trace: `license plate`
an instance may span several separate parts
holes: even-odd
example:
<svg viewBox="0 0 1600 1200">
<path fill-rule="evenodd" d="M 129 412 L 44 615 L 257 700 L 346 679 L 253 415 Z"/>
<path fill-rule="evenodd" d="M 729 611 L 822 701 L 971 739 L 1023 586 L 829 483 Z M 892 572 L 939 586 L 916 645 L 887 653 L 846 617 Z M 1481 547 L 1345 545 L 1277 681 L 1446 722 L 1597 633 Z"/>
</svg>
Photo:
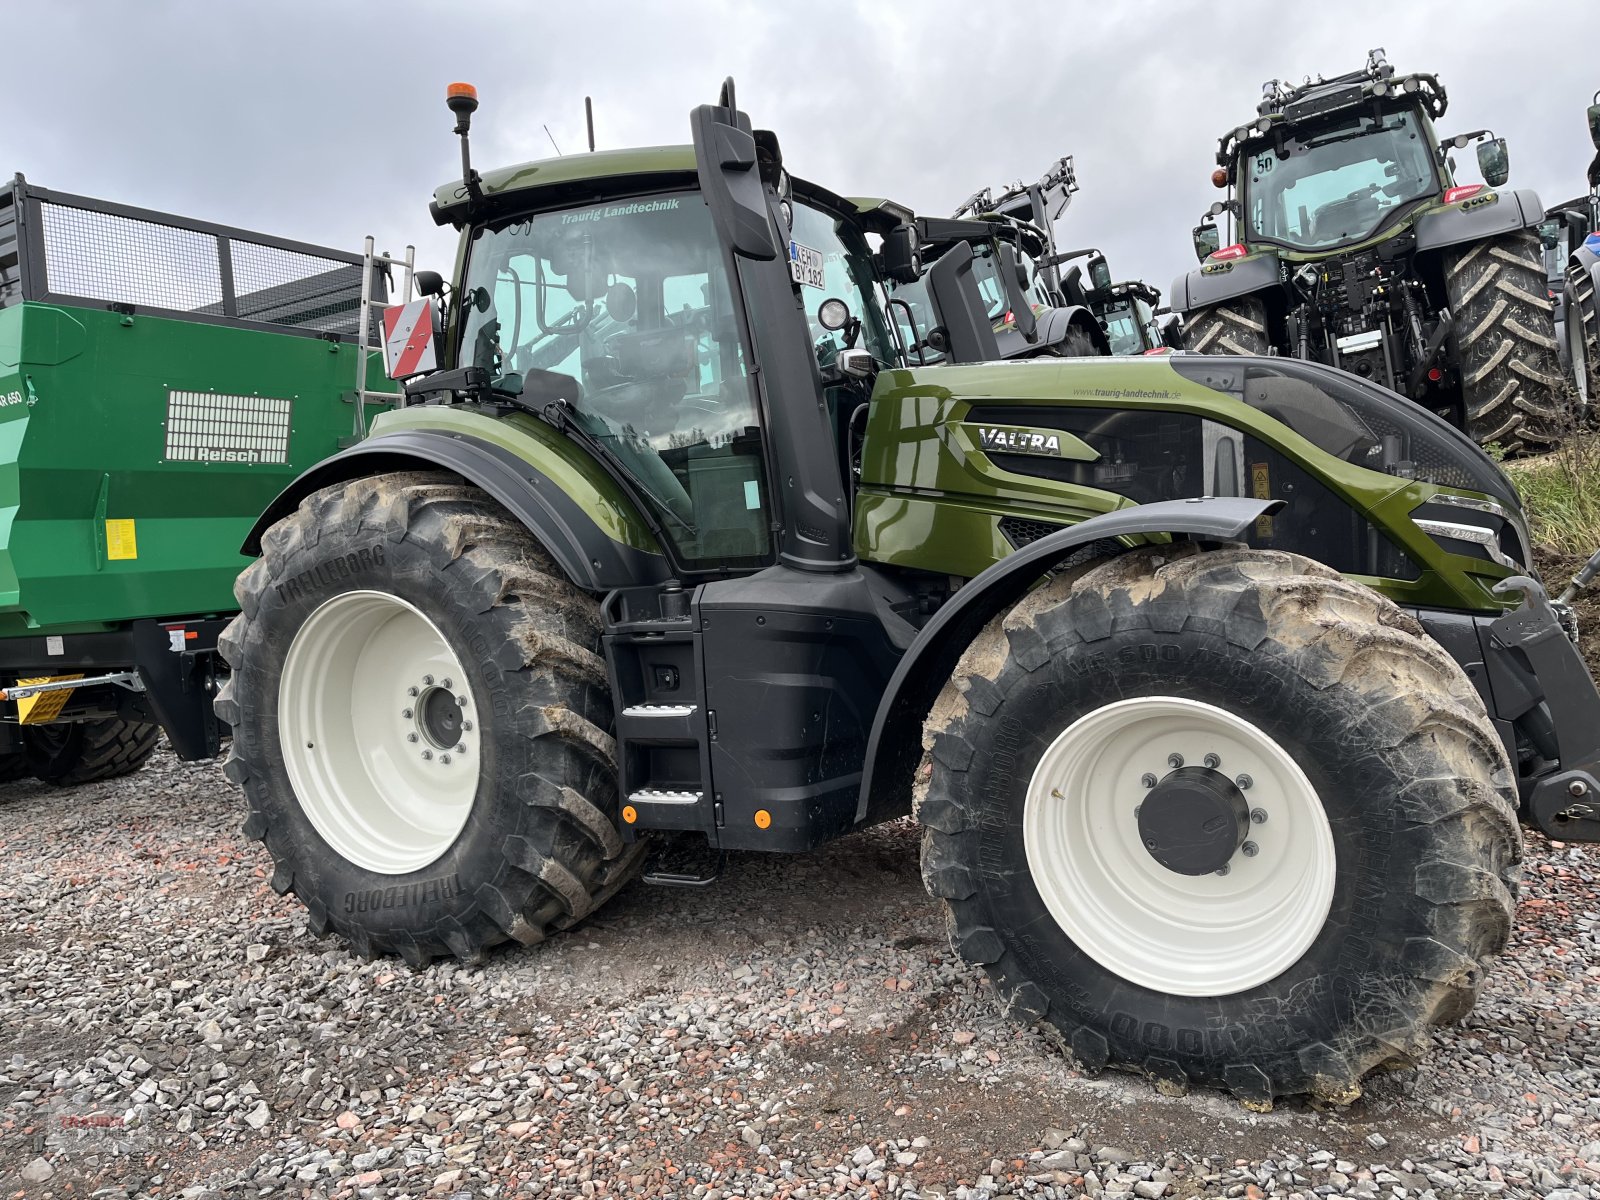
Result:
<svg viewBox="0 0 1600 1200">
<path fill-rule="evenodd" d="M 792 278 L 801 285 L 818 289 L 825 289 L 824 257 L 820 251 L 791 240 L 789 249 Z"/>
</svg>

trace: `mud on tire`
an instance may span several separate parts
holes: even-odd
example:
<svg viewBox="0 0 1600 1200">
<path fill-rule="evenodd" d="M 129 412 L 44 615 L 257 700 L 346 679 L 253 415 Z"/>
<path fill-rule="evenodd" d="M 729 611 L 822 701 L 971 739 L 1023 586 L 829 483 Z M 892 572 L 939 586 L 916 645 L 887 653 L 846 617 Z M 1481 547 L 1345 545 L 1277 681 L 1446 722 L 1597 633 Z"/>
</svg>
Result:
<svg viewBox="0 0 1600 1200">
<path fill-rule="evenodd" d="M 1269 353 L 1271 345 L 1269 338 L 1265 305 L 1259 298 L 1242 297 L 1198 311 L 1190 319 L 1184 336 L 1189 349 L 1202 353 L 1264 356 Z"/>
<path fill-rule="evenodd" d="M 1538 238 L 1533 230 L 1525 230 L 1472 245 L 1446 259 L 1445 280 L 1454 326 L 1451 338 L 1459 368 L 1468 434 L 1481 445 L 1498 445 L 1509 453 L 1538 452 L 1561 440 L 1572 424 Z"/>
<path fill-rule="evenodd" d="M 243 831 L 266 846 L 274 862 L 272 887 L 301 899 L 314 934 L 337 933 L 361 956 L 395 952 L 415 966 L 447 954 L 475 962 L 487 948 L 510 939 L 530 945 L 583 919 L 634 875 L 646 845 L 625 846 L 616 830 L 617 791 L 610 698 L 599 643 L 601 624 L 597 603 L 566 580 L 528 532 L 480 491 L 442 473 L 395 473 L 322 489 L 267 533 L 262 556 L 235 585 L 241 611 L 219 644 L 233 670 L 216 708 L 235 730 L 225 773 L 243 789 L 250 809 Z M 313 824 L 289 780 L 279 734 L 279 685 L 290 646 L 306 618 L 333 597 L 360 589 L 401 598 L 431 621 L 461 662 L 479 714 L 480 774 L 465 824 L 440 856 L 417 869 L 395 874 L 366 869 L 335 851 Z"/>
<path fill-rule="evenodd" d="M 161 732 L 157 725 L 107 718 L 103 719 L 25 727 L 23 731 L 27 772 L 43 782 L 65 787 L 118 778 L 132 773 L 144 766 L 159 744 Z"/>
<path fill-rule="evenodd" d="M 1146 1073 L 1166 1091 L 1201 1083 L 1228 1089 L 1253 1108 L 1301 1092 L 1345 1103 L 1360 1094 L 1359 1079 L 1379 1065 L 1411 1062 L 1426 1048 L 1428 1026 L 1461 1018 L 1475 1002 L 1487 965 L 1508 941 L 1521 849 L 1509 762 L 1471 685 L 1455 663 L 1391 602 L 1310 560 L 1283 553 L 1237 549 L 1204 552 L 1172 546 L 1141 549 L 1062 574 L 989 625 L 970 647 L 928 718 L 915 795 L 927 889 L 944 903 L 955 949 L 986 970 L 1011 1014 L 1042 1024 L 1088 1068 L 1118 1067 Z M 1205 702 L 1251 722 L 1295 757 L 1328 819 L 1334 856 L 1332 898 L 1305 951 L 1279 974 L 1233 994 L 1174 994 L 1130 982 L 1085 953 L 1050 915 L 1028 861 L 1023 826 L 1032 776 L 1050 744 L 1084 715 L 1139 696 L 1177 696 Z"/>
</svg>

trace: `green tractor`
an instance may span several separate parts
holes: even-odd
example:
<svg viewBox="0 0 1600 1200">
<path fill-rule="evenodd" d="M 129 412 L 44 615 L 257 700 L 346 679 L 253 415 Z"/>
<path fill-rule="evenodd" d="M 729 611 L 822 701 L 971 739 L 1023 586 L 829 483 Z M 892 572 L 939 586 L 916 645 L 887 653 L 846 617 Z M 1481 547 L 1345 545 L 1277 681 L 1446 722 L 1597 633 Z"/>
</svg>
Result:
<svg viewBox="0 0 1600 1200">
<path fill-rule="evenodd" d="M 1361 71 L 1289 87 L 1274 80 L 1264 86 L 1257 117 L 1221 138 L 1213 183 L 1230 191 L 1193 232 L 1200 265 L 1172 285 L 1173 306 L 1185 314 L 1189 347 L 1207 353 L 1271 354 L 1333 365 L 1407 396 L 1486 444 L 1512 454 L 1549 448 L 1573 423 L 1542 269 L 1538 229 L 1545 212 L 1532 190 L 1505 190 L 1510 165 L 1505 141 L 1485 129 L 1436 142 L 1433 122 L 1447 110 L 1445 88 L 1429 73 L 1397 77 L 1381 50 L 1373 50 Z M 1484 183 L 1458 183 L 1452 153 L 1474 143 Z M 1234 231 L 1225 247 L 1215 219 L 1225 213 Z"/>
<path fill-rule="evenodd" d="M 1368 1070 L 1422 1054 L 1430 1025 L 1466 1014 L 1509 934 L 1521 851 L 1517 811 L 1563 839 L 1600 837 L 1600 697 L 1533 569 L 1519 497 L 1495 463 L 1443 420 L 1355 376 L 1296 359 L 1190 355 L 993 362 L 997 343 L 963 243 L 927 271 L 950 361 L 924 369 L 895 337 L 886 288 L 921 277 L 915 221 L 790 175 L 776 134 L 752 128 L 729 83 L 691 116 L 692 144 L 576 155 L 478 174 L 466 155 L 473 92 L 452 88 L 464 174 L 435 193 L 434 219 L 461 232 L 454 280 L 420 277 L 439 302 L 440 368 L 413 376 L 364 441 L 315 467 L 268 506 L 248 540 L 218 712 L 235 730 L 226 770 L 249 806 L 244 828 L 273 858 L 272 884 L 360 954 L 475 962 L 499 943 L 536 944 L 581 922 L 643 870 L 654 883 L 707 882 L 726 851 L 804 852 L 872 823 L 910 815 L 923 827 L 922 871 L 961 955 L 988 972 L 1008 1013 L 1047 1026 L 1087 1067 L 1141 1070 L 1168 1088 L 1214 1084 L 1259 1107 L 1288 1092 L 1350 1100 Z M 685 846 L 704 851 L 706 869 L 663 868 Z"/>
<path fill-rule="evenodd" d="M 390 385 L 358 335 L 361 314 L 385 296 L 385 278 L 369 257 L 42 188 L 18 176 L 0 191 L 0 781 L 32 777 L 65 787 L 113 778 L 141 768 L 165 732 L 176 755 L 187 760 L 216 756 L 226 732 L 212 714 L 219 670 L 215 638 L 235 612 L 232 583 L 246 564 L 237 547 L 264 505 L 303 471 L 364 433 L 364 400 L 394 399 Z"/>
</svg>

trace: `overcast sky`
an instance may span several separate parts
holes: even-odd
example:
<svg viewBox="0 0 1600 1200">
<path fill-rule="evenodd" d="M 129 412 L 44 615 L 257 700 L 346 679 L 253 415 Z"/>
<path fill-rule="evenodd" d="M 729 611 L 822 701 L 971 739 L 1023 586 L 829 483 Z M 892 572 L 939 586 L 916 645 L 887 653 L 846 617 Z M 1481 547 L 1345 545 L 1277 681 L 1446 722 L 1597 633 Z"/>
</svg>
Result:
<svg viewBox="0 0 1600 1200">
<path fill-rule="evenodd" d="M 846 194 L 886 195 L 940 216 L 978 187 L 1038 176 L 1061 153 L 1075 154 L 1082 189 L 1060 227 L 1063 243 L 1105 248 L 1118 278 L 1143 277 L 1162 288 L 1194 262 L 1188 232 L 1216 194 L 1208 179 L 1218 135 L 1252 116 L 1262 80 L 1353 70 L 1380 44 L 1398 70 L 1433 70 L 1452 99 L 1441 134 L 1491 127 L 1510 141 L 1513 186 L 1534 187 L 1547 203 L 1580 193 L 1590 155 L 1583 112 L 1600 83 L 1600 0 L 1546 0 L 1529 7 L 1475 0 L 1316 4 L 1247 0 L 1209 5 L 1122 0 L 1020 4 L 789 2 L 438 2 L 111 0 L 8 1 L 5 120 L 0 126 L 0 170 L 22 170 L 37 184 L 356 250 L 369 232 L 393 250 L 414 241 L 422 265 L 448 272 L 455 241 L 426 216 L 432 188 L 460 171 L 443 89 L 453 79 L 475 82 L 483 104 L 473 126 L 475 163 L 482 168 L 552 155 L 544 124 L 567 154 L 584 150 L 583 96 L 593 95 L 601 148 L 688 141 L 687 114 L 732 73 L 755 125 L 778 131 L 792 172 Z"/>
</svg>

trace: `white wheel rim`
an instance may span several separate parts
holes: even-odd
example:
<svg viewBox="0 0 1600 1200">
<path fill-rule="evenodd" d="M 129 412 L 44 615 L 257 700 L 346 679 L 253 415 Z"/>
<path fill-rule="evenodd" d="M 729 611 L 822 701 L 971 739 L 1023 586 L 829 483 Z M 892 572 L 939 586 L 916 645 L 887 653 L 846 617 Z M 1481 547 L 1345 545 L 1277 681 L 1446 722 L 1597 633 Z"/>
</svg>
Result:
<svg viewBox="0 0 1600 1200">
<path fill-rule="evenodd" d="M 1124 700 L 1104 706 L 1075 721 L 1048 746 L 1029 783 L 1023 821 L 1024 846 L 1032 879 L 1049 912 L 1074 943 L 1104 968 L 1139 986 L 1178 996 L 1222 996 L 1246 990 L 1276 977 L 1302 957 L 1326 921 L 1335 888 L 1336 854 L 1329 822 L 1314 788 L 1290 755 L 1257 726 L 1223 709 L 1194 700 L 1160 696 Z M 1174 753 L 1195 767 L 1215 753 L 1225 776 L 1251 776 L 1245 799 L 1267 819 L 1249 825 L 1248 845 L 1234 853 L 1225 875 L 1184 876 L 1163 866 L 1144 848 L 1135 812 L 1148 790 L 1144 776 L 1166 777 Z"/>
<path fill-rule="evenodd" d="M 461 665 L 438 628 L 414 606 L 395 596 L 377 591 L 354 591 L 330 599 L 313 612 L 295 636 L 286 659 L 279 688 L 279 731 L 289 780 L 308 820 L 337 853 L 360 867 L 382 874 L 403 875 L 436 860 L 456 839 L 468 819 L 479 782 L 480 764 L 474 698 Z M 454 745 L 446 745 L 452 704 L 463 729 Z"/>
</svg>

